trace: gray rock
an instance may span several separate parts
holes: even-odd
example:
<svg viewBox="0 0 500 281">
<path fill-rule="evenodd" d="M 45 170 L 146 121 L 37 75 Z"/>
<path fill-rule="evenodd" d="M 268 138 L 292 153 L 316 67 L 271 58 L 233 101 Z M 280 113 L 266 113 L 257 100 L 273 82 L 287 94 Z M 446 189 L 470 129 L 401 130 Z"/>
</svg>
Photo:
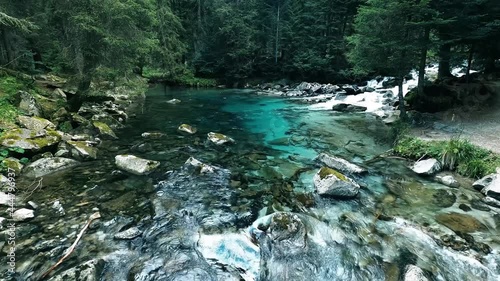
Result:
<svg viewBox="0 0 500 281">
<path fill-rule="evenodd" d="M 297 86 L 296 89 L 298 91 L 307 91 L 311 90 L 313 86 L 309 83 L 307 82 L 303 82 Z"/>
<path fill-rule="evenodd" d="M 38 117 L 18 116 L 18 121 L 24 128 L 36 131 L 39 131 L 45 129 L 51 130 L 55 130 L 57 128 L 56 127 L 53 123 L 48 120 L 43 118 Z"/>
<path fill-rule="evenodd" d="M 199 174 L 212 173 L 214 172 L 216 168 L 212 166 L 205 164 L 198 160 L 192 157 L 190 157 L 185 163 L 185 167 L 194 171 Z"/>
<path fill-rule="evenodd" d="M 176 98 L 166 101 L 166 103 L 173 104 L 177 104 L 181 103 L 181 100 L 175 99 Z"/>
<path fill-rule="evenodd" d="M 13 199 L 11 196 L 3 192 L 0 192 L 0 205 L 6 206 L 10 206 L 12 201 L 10 200 Z"/>
<path fill-rule="evenodd" d="M 140 236 L 141 234 L 142 236 L 142 231 L 136 227 L 133 227 L 118 233 L 114 235 L 115 240 L 116 239 L 123 240 L 130 240 Z"/>
<path fill-rule="evenodd" d="M 496 174 L 492 174 L 488 175 L 477 181 L 473 183 L 473 188 L 481 192 L 486 195 L 498 200 L 500 200 L 500 174 L 498 171 Z"/>
<path fill-rule="evenodd" d="M 321 153 L 315 160 L 320 162 L 330 168 L 342 171 L 343 172 L 357 174 L 366 172 L 366 169 L 351 163 L 341 158 L 329 155 L 325 153 Z"/>
<path fill-rule="evenodd" d="M 55 154 L 54 156 L 57 157 L 68 157 L 70 152 L 69 151 L 65 149 L 60 149 L 62 150 L 58 150 Z"/>
<path fill-rule="evenodd" d="M 24 175 L 29 178 L 36 178 L 45 176 L 58 171 L 73 167 L 80 163 L 72 159 L 65 158 L 59 157 L 54 157 L 52 158 L 42 158 L 28 165 L 24 170 Z"/>
<path fill-rule="evenodd" d="M 161 138 L 165 136 L 166 135 L 160 132 L 145 132 L 141 134 L 142 137 L 148 139 L 157 139 Z"/>
<path fill-rule="evenodd" d="M 363 106 L 352 105 L 352 104 L 341 103 L 333 106 L 332 109 L 333 111 L 346 112 L 352 113 L 357 112 L 363 112 L 367 110 L 367 108 Z"/>
<path fill-rule="evenodd" d="M 37 151 L 41 149 L 55 145 L 61 140 L 61 135 L 57 132 L 53 130 L 41 130 L 37 131 L 28 129 L 15 129 L 4 132 L 0 140 L 1 145 L 12 148 L 16 147 L 32 151 Z"/>
<path fill-rule="evenodd" d="M 439 161 L 433 158 L 429 159 L 417 161 L 413 166 L 412 169 L 415 173 L 422 175 L 431 175 L 441 170 L 441 165 Z"/>
<path fill-rule="evenodd" d="M 117 167 L 128 172 L 138 175 L 145 175 L 150 173 L 160 166 L 160 162 L 151 160 L 144 159 L 131 155 L 117 155 L 115 158 L 115 163 Z"/>
<path fill-rule="evenodd" d="M 218 133 L 211 132 L 207 134 L 207 139 L 211 142 L 217 145 L 221 145 L 229 143 L 233 143 L 235 142 L 234 139 L 231 138 L 225 135 Z"/>
<path fill-rule="evenodd" d="M 488 205 L 498 208 L 500 208 L 500 201 L 495 199 L 491 197 L 486 196 L 486 197 L 481 200 Z"/>
<path fill-rule="evenodd" d="M 101 260 L 94 259 L 83 263 L 77 266 L 64 271 L 49 279 L 49 281 L 65 281 L 69 280 L 84 281 L 95 281 L 99 280 L 100 272 L 104 266 L 104 262 L 105 261 Z"/>
<path fill-rule="evenodd" d="M 29 219 L 34 218 L 34 212 L 33 210 L 22 208 L 24 209 L 19 209 L 14 212 L 13 211 L 12 217 L 14 221 L 18 222 L 25 221 Z"/>
<path fill-rule="evenodd" d="M 59 200 L 57 200 L 53 203 L 52 207 L 56 212 L 59 216 L 63 216 L 65 215 L 65 211 L 62 205 Z"/>
<path fill-rule="evenodd" d="M 185 124 L 181 124 L 178 128 L 179 131 L 188 133 L 189 134 L 194 134 L 198 131 L 197 130 L 196 128 L 191 126 L 192 125 Z"/>
<path fill-rule="evenodd" d="M 435 178 L 436 181 L 450 187 L 458 188 L 460 185 L 460 184 L 453 176 L 449 175 L 436 175 Z"/>
<path fill-rule="evenodd" d="M 21 111 L 30 116 L 41 116 L 41 109 L 35 98 L 30 94 L 27 92 L 22 91 L 18 92 L 18 94 L 21 100 L 19 106 L 18 106 Z"/>
<path fill-rule="evenodd" d="M 118 138 L 114 132 L 107 124 L 102 122 L 94 121 L 93 123 L 94 127 L 98 129 L 100 135 L 111 139 L 118 139 Z"/>
<path fill-rule="evenodd" d="M 67 142 L 70 147 L 72 156 L 75 158 L 80 159 L 97 159 L 97 155 L 98 149 L 89 145 L 89 143 L 85 141 L 67 141 Z"/>
<path fill-rule="evenodd" d="M 428 279 L 425 275 L 422 269 L 414 265 L 407 265 L 405 269 L 403 281 L 428 281 Z"/>
<path fill-rule="evenodd" d="M 331 196 L 340 197 L 345 197 L 347 198 L 356 196 L 359 192 L 360 186 L 355 182 L 351 179 L 340 173 L 330 168 L 324 167 L 317 172 L 313 178 L 314 185 L 319 195 Z"/>
<path fill-rule="evenodd" d="M 38 209 L 39 205 L 32 201 L 28 201 L 27 204 L 33 209 Z"/>
</svg>

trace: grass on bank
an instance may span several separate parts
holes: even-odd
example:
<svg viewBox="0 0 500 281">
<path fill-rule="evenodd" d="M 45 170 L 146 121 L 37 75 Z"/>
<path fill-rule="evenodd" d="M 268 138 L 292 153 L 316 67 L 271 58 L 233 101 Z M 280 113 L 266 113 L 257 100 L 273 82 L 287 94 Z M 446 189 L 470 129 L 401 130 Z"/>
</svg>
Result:
<svg viewBox="0 0 500 281">
<path fill-rule="evenodd" d="M 467 140 L 458 138 L 454 138 L 447 141 L 427 141 L 406 135 L 397 140 L 394 147 L 394 152 L 403 157 L 417 160 L 423 158 L 434 158 L 439 160 L 445 168 L 456 172 L 461 175 L 472 178 L 479 178 L 495 172 L 497 167 L 500 167 L 500 155 L 474 145 Z"/>
<path fill-rule="evenodd" d="M 215 79 L 203 78 L 195 77 L 192 71 L 186 70 L 179 74 L 173 75 L 172 73 L 168 73 L 161 70 L 156 69 L 144 68 L 142 76 L 152 81 L 164 81 L 175 85 L 189 87 L 194 87 L 209 88 L 217 86 L 217 82 Z"/>
<path fill-rule="evenodd" d="M 13 104 L 15 98 L 15 94 L 20 90 L 24 89 L 23 83 L 18 79 L 12 76 L 7 75 L 0 73 L 0 129 L 3 127 L 7 127 L 15 122 L 17 117 L 19 113 L 17 108 Z"/>
</svg>

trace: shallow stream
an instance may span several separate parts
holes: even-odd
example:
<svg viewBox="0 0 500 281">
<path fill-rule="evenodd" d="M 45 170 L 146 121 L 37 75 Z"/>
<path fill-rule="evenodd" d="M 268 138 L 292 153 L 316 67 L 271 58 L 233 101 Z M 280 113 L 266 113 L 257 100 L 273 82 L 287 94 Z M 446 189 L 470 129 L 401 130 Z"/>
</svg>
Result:
<svg viewBox="0 0 500 281">
<path fill-rule="evenodd" d="M 77 167 L 42 179 L 42 186 L 31 192 L 37 184 L 21 179 L 18 185 L 23 189 L 18 195 L 23 202 L 30 200 L 39 205 L 34 220 L 17 224 L 16 274 L 1 280 L 35 280 L 61 257 L 73 242 L 90 215 L 98 210 L 103 218 L 93 222 L 71 257 L 55 270 L 49 280 L 339 280 L 400 280 L 410 264 L 421 268 L 429 280 L 500 280 L 499 231 L 500 216 L 498 210 L 484 204 L 479 193 L 471 189 L 471 180 L 459 178 L 461 188 L 450 188 L 413 174 L 405 160 L 391 157 L 377 157 L 391 148 L 391 130 L 374 115 L 337 113 L 326 110 L 313 110 L 299 100 L 265 96 L 242 90 L 171 90 L 155 87 L 149 91 L 142 111 L 128 121 L 125 128 L 117 132 L 119 140 L 103 142 L 98 160 L 84 163 Z M 362 187 L 360 194 L 352 200 L 323 198 L 314 193 L 313 177 L 320 167 L 313 159 L 322 151 L 367 168 L 368 174 L 353 177 Z M 160 169 L 147 176 L 135 176 L 117 170 L 113 161 L 116 154 L 130 154 L 161 162 Z M 183 165 L 190 156 L 217 168 L 213 174 L 195 174 Z M 220 147 L 206 142 L 207 132 L 220 132 L 235 139 L 236 144 Z M 115 239 L 115 234 L 135 226 L 142 234 L 130 240 Z M 195 135 L 180 134 L 176 127 L 185 122 L 199 129 Z M 7 244 L 0 242 L 2 253 L 0 267 L 2 274 L 7 272 Z M 158 139 L 145 139 L 140 134 L 153 131 L 162 132 L 165 136 Z M 179 104 L 166 103 L 173 98 L 181 100 Z M 294 221 L 304 229 L 297 230 L 292 227 Z M 57 208 L 56 200 L 63 208 Z"/>
</svg>

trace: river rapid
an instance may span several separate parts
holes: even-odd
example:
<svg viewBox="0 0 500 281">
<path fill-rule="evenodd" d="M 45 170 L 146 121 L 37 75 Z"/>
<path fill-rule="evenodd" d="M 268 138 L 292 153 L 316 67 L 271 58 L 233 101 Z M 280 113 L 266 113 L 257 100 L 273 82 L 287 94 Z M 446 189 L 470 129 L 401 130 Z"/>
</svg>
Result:
<svg viewBox="0 0 500 281">
<path fill-rule="evenodd" d="M 500 280 L 499 233 L 500 211 L 483 203 L 481 194 L 471 188 L 472 180 L 458 177 L 461 187 L 451 188 L 414 174 L 404 159 L 378 156 L 389 150 L 393 140 L 391 129 L 372 113 L 340 113 L 311 107 L 299 99 L 268 96 L 242 90 L 166 90 L 160 86 L 150 89 L 141 111 L 117 132 L 119 139 L 102 143 L 98 160 L 85 162 L 74 168 L 43 178 L 43 185 L 32 194 L 22 193 L 38 205 L 35 219 L 17 224 L 16 241 L 16 274 L 8 275 L 7 244 L 1 240 L 0 270 L 3 280 L 36 280 L 66 252 L 91 214 L 99 210 L 102 217 L 92 223 L 71 256 L 52 273 L 47 280 L 133 280 L 142 281 L 165 280 L 294 280 Z M 321 166 L 313 159 L 321 153 L 339 156 L 368 170 L 367 174 L 351 176 L 361 185 L 361 192 L 352 200 L 322 197 L 315 193 L 313 178 Z M 114 163 L 114 155 L 129 154 L 161 162 L 159 169 L 147 176 L 136 176 L 118 170 Z M 236 140 L 233 145 L 217 146 L 206 141 L 208 132 L 222 133 Z M 211 173 L 201 173 L 185 163 L 191 156 L 214 168 Z M 181 134 L 176 128 L 185 122 L 199 129 L 195 135 Z M 145 139 L 140 135 L 145 132 L 161 132 L 166 136 L 156 139 Z M 29 191 L 32 182 L 21 178 L 18 185 Z M 120 234 L 127 230 L 136 234 L 124 239 Z M 174 98 L 181 100 L 177 104 L 166 102 Z"/>
</svg>

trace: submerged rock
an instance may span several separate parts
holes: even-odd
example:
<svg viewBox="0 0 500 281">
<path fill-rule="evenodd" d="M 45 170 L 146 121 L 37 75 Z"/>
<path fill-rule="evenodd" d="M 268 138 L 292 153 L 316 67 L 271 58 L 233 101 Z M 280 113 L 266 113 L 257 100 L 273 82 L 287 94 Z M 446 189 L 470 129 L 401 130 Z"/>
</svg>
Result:
<svg viewBox="0 0 500 281">
<path fill-rule="evenodd" d="M 98 130 L 100 135 L 106 137 L 113 139 L 118 139 L 118 138 L 114 132 L 108 125 L 108 124 L 102 122 L 94 121 L 93 124 Z"/>
<path fill-rule="evenodd" d="M 231 138 L 225 135 L 218 133 L 210 132 L 209 134 L 208 132 L 207 138 L 209 141 L 217 145 L 222 145 L 228 143 L 232 143 L 236 142 Z"/>
<path fill-rule="evenodd" d="M 194 134 L 198 131 L 197 130 L 196 128 L 191 126 L 187 124 L 181 124 L 178 128 L 179 131 L 188 133 L 189 134 Z"/>
<path fill-rule="evenodd" d="M 64 281 L 68 280 L 89 281 L 95 281 L 100 280 L 101 273 L 103 268 L 104 264 L 103 260 L 99 259 L 94 259 L 89 261 L 88 261 L 78 265 L 77 266 L 64 271 L 49 279 L 49 281 Z"/>
<path fill-rule="evenodd" d="M 160 132 L 145 132 L 141 134 L 142 137 L 148 139 L 157 139 L 161 138 L 165 136 L 166 135 Z"/>
<path fill-rule="evenodd" d="M 351 163 L 341 158 L 329 155 L 325 153 L 321 153 L 315 160 L 320 162 L 330 168 L 342 171 L 343 172 L 356 174 L 359 173 L 363 173 L 367 171 L 365 169 L 361 167 Z"/>
<path fill-rule="evenodd" d="M 431 159 L 422 160 L 415 162 L 412 168 L 413 171 L 418 174 L 423 175 L 431 175 L 441 170 L 441 165 L 439 161 L 433 158 L 429 158 Z"/>
<path fill-rule="evenodd" d="M 52 158 L 42 158 L 28 165 L 24 170 L 24 176 L 31 178 L 36 178 L 45 176 L 55 172 L 60 171 L 64 169 L 70 168 L 79 164 L 80 163 L 72 159 L 65 158 L 59 157 L 54 157 Z"/>
<path fill-rule="evenodd" d="M 43 118 L 37 117 L 19 116 L 18 119 L 19 123 L 25 128 L 32 130 L 39 131 L 45 129 L 51 130 L 55 130 L 57 128 L 56 127 L 53 123 L 48 120 Z"/>
<path fill-rule="evenodd" d="M 447 186 L 457 188 L 461 185 L 460 184 L 453 176 L 449 175 L 436 175 L 435 180 L 440 183 Z"/>
<path fill-rule="evenodd" d="M 497 172 L 496 174 L 492 174 L 488 175 L 477 181 L 473 183 L 473 188 L 481 192 L 486 195 L 498 200 L 500 200 L 500 173 Z"/>
<path fill-rule="evenodd" d="M 352 197 L 356 196 L 359 192 L 360 186 L 356 182 L 337 171 L 333 169 L 327 167 L 323 167 L 316 173 L 313 179 L 314 185 L 319 195 L 333 196 L 338 197 Z"/>
<path fill-rule="evenodd" d="M 160 166 L 160 162 L 151 160 L 144 159 L 131 155 L 117 155 L 115 158 L 115 163 L 117 167 L 128 172 L 138 175 L 145 175 L 150 173 Z"/>
<path fill-rule="evenodd" d="M 487 197 L 483 198 L 483 202 L 491 206 L 498 208 L 500 208 L 500 201 L 490 197 L 486 196 Z"/>
<path fill-rule="evenodd" d="M 166 101 L 166 103 L 173 104 L 177 104 L 181 103 L 181 100 L 177 99 L 173 98 L 175 99 L 173 99 Z"/>
<path fill-rule="evenodd" d="M 16 210 L 12 215 L 12 219 L 17 222 L 25 221 L 29 219 L 34 218 L 34 211 L 32 210 L 23 208 L 23 209 Z"/>
<path fill-rule="evenodd" d="M 436 216 L 436 220 L 440 223 L 447 227 L 456 232 L 458 231 L 468 233 L 476 231 L 485 228 L 477 219 L 470 215 L 452 212 L 453 213 L 449 213 L 439 214 Z"/>
<path fill-rule="evenodd" d="M 57 132 L 53 130 L 47 130 L 43 129 L 41 130 L 19 129 L 15 129 L 4 132 L 0 138 L 0 142 L 2 146 L 13 148 L 21 148 L 27 150 L 34 151 L 38 151 L 45 148 L 55 145 L 61 140 L 61 135 Z"/>
</svg>

